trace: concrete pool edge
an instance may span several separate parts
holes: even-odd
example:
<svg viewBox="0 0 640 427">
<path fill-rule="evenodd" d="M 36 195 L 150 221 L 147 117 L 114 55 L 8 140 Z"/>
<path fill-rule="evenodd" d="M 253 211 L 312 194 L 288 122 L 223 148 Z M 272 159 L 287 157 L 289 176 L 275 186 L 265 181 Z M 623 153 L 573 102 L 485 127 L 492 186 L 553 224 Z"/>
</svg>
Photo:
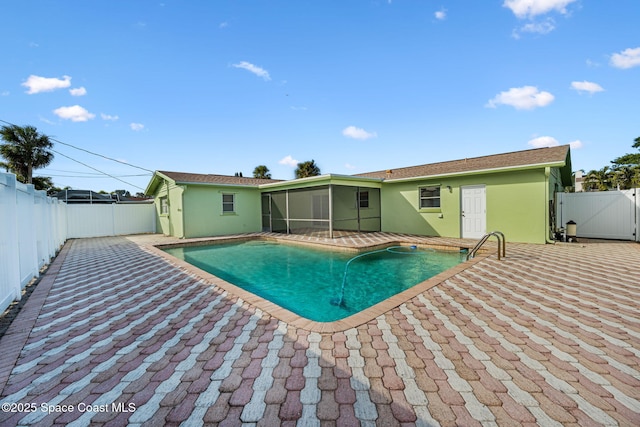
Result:
<svg viewBox="0 0 640 427">
<path fill-rule="evenodd" d="M 275 241 L 280 243 L 293 244 L 335 250 L 344 250 L 361 252 L 391 245 L 415 245 L 444 250 L 458 250 L 468 248 L 466 244 L 457 245 L 431 244 L 412 239 L 408 236 L 401 240 L 389 240 L 382 243 L 352 247 L 323 242 L 301 242 L 275 236 L 253 235 L 238 235 L 188 241 L 143 245 L 147 250 L 171 263 L 187 273 L 201 280 L 205 283 L 218 288 L 229 295 L 257 308 L 267 314 L 292 326 L 312 332 L 325 333 L 331 333 L 340 332 L 360 326 L 397 307 L 432 288 L 490 256 L 492 252 L 484 251 L 472 259 L 461 263 L 380 302 L 366 309 L 345 318 L 330 322 L 321 322 L 307 319 L 263 298 L 256 295 L 171 255 L 163 250 L 167 248 L 210 245 L 255 240 Z"/>
</svg>

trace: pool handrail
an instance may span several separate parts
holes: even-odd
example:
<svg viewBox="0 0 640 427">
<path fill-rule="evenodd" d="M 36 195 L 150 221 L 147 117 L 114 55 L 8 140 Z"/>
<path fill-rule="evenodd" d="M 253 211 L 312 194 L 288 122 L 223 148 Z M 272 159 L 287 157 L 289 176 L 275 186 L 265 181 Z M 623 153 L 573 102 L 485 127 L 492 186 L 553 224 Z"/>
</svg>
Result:
<svg viewBox="0 0 640 427">
<path fill-rule="evenodd" d="M 492 236 L 496 237 L 498 241 L 497 256 L 500 261 L 502 257 L 506 257 L 506 241 L 505 237 L 503 233 L 499 231 L 494 231 L 484 235 L 476 244 L 473 249 L 471 249 L 467 255 L 467 260 L 474 258 L 476 253 L 487 240 Z"/>
</svg>

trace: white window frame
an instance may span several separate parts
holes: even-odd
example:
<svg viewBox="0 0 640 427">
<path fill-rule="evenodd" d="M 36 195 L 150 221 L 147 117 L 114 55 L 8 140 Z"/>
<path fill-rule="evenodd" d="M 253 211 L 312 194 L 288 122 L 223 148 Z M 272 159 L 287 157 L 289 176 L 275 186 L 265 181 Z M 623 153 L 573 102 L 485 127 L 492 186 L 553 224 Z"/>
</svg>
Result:
<svg viewBox="0 0 640 427">
<path fill-rule="evenodd" d="M 369 190 L 359 190 L 357 193 L 357 207 L 360 209 L 366 209 L 370 207 Z M 365 199 L 361 196 L 366 195 Z"/>
<path fill-rule="evenodd" d="M 419 204 L 420 209 L 441 209 L 441 186 L 422 186 L 418 188 Z M 423 191 L 433 193 L 429 195 L 423 195 Z"/>
<path fill-rule="evenodd" d="M 222 214 L 235 214 L 236 212 L 236 195 L 233 193 L 222 193 Z M 227 197 L 231 197 L 231 201 L 227 200 L 224 199 Z M 228 210 L 229 205 L 231 208 L 231 210 Z M 224 208 L 227 207 L 227 209 Z"/>
<path fill-rule="evenodd" d="M 168 196 L 162 196 L 159 201 L 160 205 L 160 215 L 169 215 L 169 211 Z"/>
</svg>

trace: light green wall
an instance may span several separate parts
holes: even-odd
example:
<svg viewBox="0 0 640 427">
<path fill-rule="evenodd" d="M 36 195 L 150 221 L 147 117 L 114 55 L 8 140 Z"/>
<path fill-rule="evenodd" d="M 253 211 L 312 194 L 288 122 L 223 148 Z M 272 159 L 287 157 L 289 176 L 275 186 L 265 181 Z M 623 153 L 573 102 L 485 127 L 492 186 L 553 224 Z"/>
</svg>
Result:
<svg viewBox="0 0 640 427">
<path fill-rule="evenodd" d="M 154 196 L 154 202 L 156 210 L 157 230 L 164 234 L 179 237 L 183 237 L 182 197 L 183 188 L 167 181 L 163 181 L 158 187 Z M 167 197 L 169 205 L 169 214 L 161 214 L 161 201 L 163 197 Z"/>
<path fill-rule="evenodd" d="M 393 183 L 385 182 L 381 190 L 382 206 L 382 231 L 461 238 L 461 218 L 460 211 L 461 199 L 460 186 L 485 184 L 486 188 L 486 224 L 488 232 L 498 230 L 505 234 L 507 241 L 538 243 L 545 243 L 547 234 L 547 209 L 548 203 L 544 168 L 540 169 L 454 177 Z M 418 187 L 441 185 L 441 208 L 419 209 Z M 450 193 L 446 186 L 452 186 Z"/>
<path fill-rule="evenodd" d="M 261 232 L 261 215 L 260 192 L 256 187 L 235 187 L 187 185 L 183 195 L 184 237 L 190 238 L 254 232 Z M 222 194 L 235 194 L 235 213 L 222 213 Z"/>
<path fill-rule="evenodd" d="M 487 231 L 502 231 L 510 242 L 545 243 L 549 235 L 549 201 L 554 199 L 556 191 L 562 191 L 562 176 L 557 168 L 538 168 L 514 171 L 464 175 L 451 177 L 384 183 L 328 176 L 292 184 L 286 183 L 276 186 L 263 186 L 264 188 L 203 185 L 177 185 L 164 181 L 160 183 L 154 193 L 157 212 L 157 229 L 164 234 L 180 237 L 201 237 L 261 231 L 261 193 L 296 188 L 306 188 L 330 184 L 380 188 L 380 198 L 382 231 L 461 238 L 461 187 L 482 184 L 486 187 L 486 221 Z M 337 218 L 355 215 L 355 190 L 335 193 L 334 198 L 334 214 Z M 441 208 L 419 209 L 418 187 L 441 185 Z M 235 212 L 222 214 L 222 193 L 235 193 Z M 160 199 L 169 195 L 169 215 L 160 215 Z M 291 214 L 308 215 L 312 205 L 311 199 L 303 205 L 306 212 L 291 212 Z M 277 209 L 274 205 L 274 231 L 285 226 L 277 221 Z M 370 206 L 376 206 L 375 192 L 370 192 Z M 365 209 L 360 213 L 366 215 L 370 213 Z M 274 194 L 274 201 L 277 205 L 278 196 Z M 352 226 L 345 220 L 344 227 Z"/>
</svg>

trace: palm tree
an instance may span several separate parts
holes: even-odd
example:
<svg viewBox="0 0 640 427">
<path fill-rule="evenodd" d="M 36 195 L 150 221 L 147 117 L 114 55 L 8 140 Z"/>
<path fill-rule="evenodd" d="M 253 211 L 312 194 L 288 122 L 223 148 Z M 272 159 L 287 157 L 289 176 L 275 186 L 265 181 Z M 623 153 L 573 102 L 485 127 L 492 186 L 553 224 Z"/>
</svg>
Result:
<svg viewBox="0 0 640 427">
<path fill-rule="evenodd" d="M 618 166 L 613 170 L 612 177 L 612 183 L 617 189 L 622 190 L 628 189 L 632 187 L 632 181 L 634 173 L 634 168 L 627 166 Z"/>
<path fill-rule="evenodd" d="M 297 168 L 295 171 L 295 178 L 302 178 L 320 175 L 320 171 L 319 167 L 315 164 L 314 159 L 310 161 L 302 162 L 297 164 Z"/>
<path fill-rule="evenodd" d="M 4 165 L 17 175 L 19 179 L 30 185 L 33 179 L 33 170 L 47 166 L 53 161 L 54 155 L 50 150 L 53 146 L 48 136 L 39 133 L 35 127 L 31 126 L 26 126 L 22 127 L 15 125 L 3 126 L 0 130 L 0 134 L 5 143 L 0 145 L 0 153 L 7 161 Z"/>
<path fill-rule="evenodd" d="M 263 165 L 258 165 L 260 166 L 256 166 L 253 172 L 253 177 L 257 179 L 271 179 L 271 175 L 267 166 Z"/>
<path fill-rule="evenodd" d="M 608 191 L 611 187 L 612 177 L 612 173 L 607 165 L 600 170 L 591 170 L 584 178 L 583 185 L 584 191 Z"/>
</svg>

